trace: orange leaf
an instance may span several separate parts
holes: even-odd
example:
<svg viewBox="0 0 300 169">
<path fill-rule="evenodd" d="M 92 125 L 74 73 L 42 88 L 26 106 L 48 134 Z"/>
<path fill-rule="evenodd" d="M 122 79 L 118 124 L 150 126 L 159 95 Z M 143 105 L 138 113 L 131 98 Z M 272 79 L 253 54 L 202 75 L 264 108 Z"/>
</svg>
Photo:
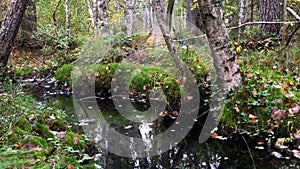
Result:
<svg viewBox="0 0 300 169">
<path fill-rule="evenodd" d="M 74 169 L 74 166 L 70 164 L 68 164 L 67 168 L 70 169 Z"/>
<path fill-rule="evenodd" d="M 261 141 L 256 144 L 261 145 L 265 144 L 263 143 L 265 142 L 261 142 Z"/>
<path fill-rule="evenodd" d="M 23 147 L 24 144 L 25 143 L 21 141 L 21 143 L 20 141 L 16 148 L 18 148 L 18 149 Z"/>
<path fill-rule="evenodd" d="M 283 82 L 282 85 L 284 88 L 284 89 L 288 89 L 289 87 L 288 83 L 287 82 Z"/>
<path fill-rule="evenodd" d="M 212 138 L 216 138 L 218 135 L 218 134 L 214 132 L 215 133 L 211 133 Z"/>
<path fill-rule="evenodd" d="M 256 119 L 251 119 L 251 123 L 254 124 L 255 124 L 259 121 Z"/>
</svg>

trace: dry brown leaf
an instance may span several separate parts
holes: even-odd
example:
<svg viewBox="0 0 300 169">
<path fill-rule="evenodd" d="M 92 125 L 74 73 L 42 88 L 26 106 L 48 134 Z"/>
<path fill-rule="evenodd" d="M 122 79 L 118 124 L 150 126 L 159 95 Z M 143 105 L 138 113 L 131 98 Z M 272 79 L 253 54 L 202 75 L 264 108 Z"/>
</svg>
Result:
<svg viewBox="0 0 300 169">
<path fill-rule="evenodd" d="M 74 169 L 74 166 L 70 164 L 68 164 L 67 168 L 70 169 Z"/>
<path fill-rule="evenodd" d="M 284 110 L 278 110 L 274 112 L 273 112 L 271 116 L 272 119 L 276 121 L 279 121 L 287 117 L 287 112 Z"/>
<path fill-rule="evenodd" d="M 299 110 L 300 110 L 300 106 L 298 104 L 294 103 L 292 108 L 289 109 L 289 113 L 294 114 L 292 115 L 298 114 Z"/>
</svg>

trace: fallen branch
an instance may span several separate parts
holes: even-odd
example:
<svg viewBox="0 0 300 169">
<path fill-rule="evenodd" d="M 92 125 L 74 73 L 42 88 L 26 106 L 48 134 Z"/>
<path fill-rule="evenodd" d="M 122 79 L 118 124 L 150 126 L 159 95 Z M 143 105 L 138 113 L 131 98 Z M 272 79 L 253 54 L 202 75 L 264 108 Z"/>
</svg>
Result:
<svg viewBox="0 0 300 169">
<path fill-rule="evenodd" d="M 238 26 L 228 28 L 228 30 L 238 29 L 238 28 L 250 25 L 263 24 L 295 24 L 300 23 L 300 21 L 294 21 L 282 22 L 284 21 L 276 22 L 269 22 L 263 21 L 265 22 L 260 21 L 258 22 L 250 22 L 244 23 Z"/>
<path fill-rule="evenodd" d="M 300 20 L 300 16 L 292 9 L 289 7 L 285 8 L 297 19 Z"/>
</svg>

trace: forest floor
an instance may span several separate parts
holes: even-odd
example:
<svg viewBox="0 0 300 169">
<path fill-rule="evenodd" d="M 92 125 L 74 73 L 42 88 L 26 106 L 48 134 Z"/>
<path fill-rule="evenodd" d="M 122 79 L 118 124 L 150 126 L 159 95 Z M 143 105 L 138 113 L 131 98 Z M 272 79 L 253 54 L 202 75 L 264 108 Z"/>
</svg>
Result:
<svg viewBox="0 0 300 169">
<path fill-rule="evenodd" d="M 68 130 L 69 122 L 65 119 L 66 114 L 61 110 L 52 106 L 47 106 L 28 95 L 26 88 L 36 82 L 50 82 L 55 75 L 55 71 L 62 67 L 64 63 L 70 63 L 76 59 L 75 51 L 70 51 L 66 55 L 65 51 L 54 52 L 37 49 L 32 50 L 18 48 L 13 51 L 9 65 L 9 74 L 15 80 L 7 80 L 1 84 L 0 95 L 1 124 L 0 139 L 0 168 L 39 168 L 53 166 L 60 168 L 75 168 L 79 166 L 87 168 L 93 168 L 93 162 L 95 151 L 93 144 L 85 135 Z M 287 152 L 295 158 L 300 158 L 300 72 L 299 68 L 300 62 L 300 42 L 296 41 L 291 47 L 281 48 L 277 46 L 263 47 L 257 50 L 242 46 L 242 50 L 237 51 L 237 57 L 243 79 L 243 83 L 232 92 L 226 102 L 218 130 L 212 132 L 212 139 L 233 139 L 232 136 L 238 134 L 261 139 L 254 139 L 254 145 L 260 148 L 271 146 L 276 147 L 278 152 L 275 156 L 282 159 L 281 152 Z M 61 89 L 71 91 L 70 87 L 62 85 Z M 41 96 L 45 93 L 39 93 L 35 95 Z M 22 81 L 30 78 L 33 81 Z"/>
</svg>

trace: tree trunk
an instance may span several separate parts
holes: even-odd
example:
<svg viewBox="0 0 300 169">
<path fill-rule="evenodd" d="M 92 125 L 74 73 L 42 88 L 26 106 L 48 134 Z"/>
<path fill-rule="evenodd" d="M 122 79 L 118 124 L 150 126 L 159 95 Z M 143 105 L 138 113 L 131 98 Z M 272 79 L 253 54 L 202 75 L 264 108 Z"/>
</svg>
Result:
<svg viewBox="0 0 300 169">
<path fill-rule="evenodd" d="M 186 19 L 187 27 L 188 29 L 193 27 L 193 25 L 196 25 L 196 20 L 197 12 L 196 10 L 192 10 L 191 8 L 194 2 L 192 1 L 194 0 L 187 0 L 186 9 L 186 16 L 187 14 Z"/>
<path fill-rule="evenodd" d="M 164 18 L 162 14 L 163 14 L 163 9 L 161 9 L 161 2 L 158 0 L 154 0 L 153 3 L 153 8 L 156 15 L 156 19 L 161 32 L 163 36 L 169 52 L 170 52 L 170 54 L 173 58 L 175 62 L 176 65 L 183 74 L 185 72 L 185 68 L 184 63 L 181 59 L 173 42 L 171 38 L 171 36 L 166 25 L 164 24 L 163 20 Z M 186 75 L 182 75 L 183 78 Z"/>
<path fill-rule="evenodd" d="M 67 45 L 66 43 L 66 46 L 68 52 L 69 45 L 70 39 L 69 41 L 70 37 L 70 24 L 69 9 L 69 1 L 67 0 L 65 0 L 65 17 L 66 21 L 65 26 L 66 32 L 65 36 Z"/>
<path fill-rule="evenodd" d="M 21 41 L 25 42 L 29 43 L 28 42 L 32 41 L 32 37 L 37 30 L 37 17 L 36 4 L 36 0 L 29 0 L 25 14 L 20 27 Z"/>
<path fill-rule="evenodd" d="M 248 15 L 249 9 L 248 11 L 249 7 L 249 0 L 240 0 L 239 13 L 238 24 L 240 27 L 239 26 L 238 39 L 238 43 L 240 40 L 243 29 L 241 26 L 241 25 L 249 20 L 248 17 L 249 19 L 249 13 Z"/>
<path fill-rule="evenodd" d="M 172 18 L 174 6 L 175 0 L 169 0 L 168 3 L 167 8 L 168 24 L 169 29 L 171 29 L 172 25 Z"/>
<path fill-rule="evenodd" d="M 107 7 L 106 4 L 105 0 L 89 0 L 87 1 L 88 9 L 89 13 L 92 20 L 93 29 L 94 35 L 98 35 L 102 33 L 105 34 L 109 34 L 110 32 L 108 25 Z"/>
<path fill-rule="evenodd" d="M 126 0 L 124 15 L 124 22 L 125 28 L 127 35 L 132 35 L 133 31 L 133 26 L 134 14 L 135 0 Z"/>
<path fill-rule="evenodd" d="M 261 0 L 260 3 L 260 21 L 264 21 L 269 22 L 279 21 L 280 17 L 280 0 Z M 278 24 L 262 24 L 261 27 L 264 32 L 267 33 L 279 34 L 280 29 L 280 25 Z"/>
<path fill-rule="evenodd" d="M 9 56 L 11 52 L 13 44 L 17 34 L 23 17 L 25 12 L 28 1 L 29 0 L 15 0 L 11 2 L 10 8 L 2 24 L 1 23 L 0 36 L 0 72 L 2 76 L 3 77 L 6 70 L 6 66 L 8 61 Z"/>
<path fill-rule="evenodd" d="M 221 5 L 221 1 L 213 0 L 198 0 L 199 5 L 201 14 L 204 24 L 206 33 L 212 52 L 213 61 L 215 68 L 217 72 L 217 79 L 218 83 L 223 90 L 227 90 L 231 89 L 237 85 L 241 84 L 241 78 L 238 65 L 235 61 L 235 57 L 234 57 L 231 43 L 225 24 L 223 20 L 223 14 Z"/>
</svg>

